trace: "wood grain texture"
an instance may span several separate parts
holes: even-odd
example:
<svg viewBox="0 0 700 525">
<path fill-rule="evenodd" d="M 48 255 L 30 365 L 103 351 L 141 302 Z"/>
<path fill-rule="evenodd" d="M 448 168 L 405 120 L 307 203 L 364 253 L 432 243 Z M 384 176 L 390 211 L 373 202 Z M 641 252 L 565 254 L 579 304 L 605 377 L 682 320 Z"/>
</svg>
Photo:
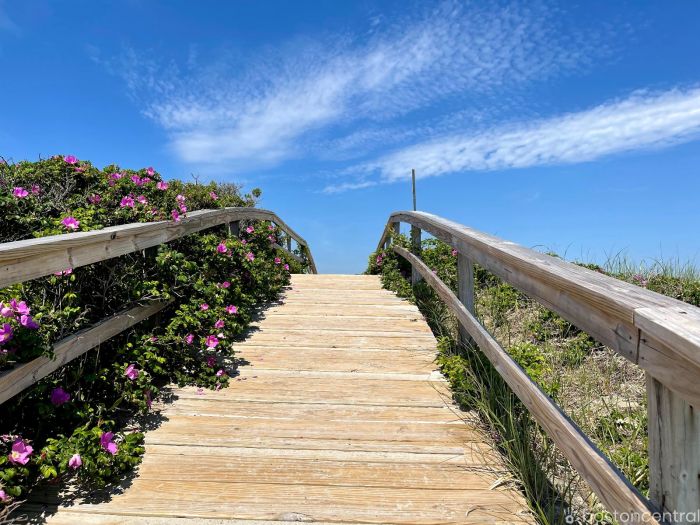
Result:
<svg viewBox="0 0 700 525">
<path fill-rule="evenodd" d="M 276 224 L 296 240 L 305 250 L 311 271 L 316 274 L 316 267 L 306 241 L 271 211 L 248 207 L 215 209 L 189 212 L 180 222 L 168 221 L 160 221 L 148 223 L 137 223 L 110 227 L 94 231 L 63 234 L 0 244 L 0 289 L 19 282 L 41 277 L 70 268 L 75 268 L 153 247 L 205 229 L 243 219 L 254 220 L 267 220 Z"/>
<path fill-rule="evenodd" d="M 0 374 L 0 403 L 3 403 L 72 360 L 143 320 L 163 309 L 170 302 L 152 302 L 152 303 L 125 310 L 71 335 L 56 343 L 53 348 L 54 352 L 54 358 L 42 356 Z"/>
<path fill-rule="evenodd" d="M 648 523 L 657 523 L 652 514 L 658 510 L 651 502 L 642 496 L 610 461 L 581 430 L 534 382 L 486 330 L 451 290 L 417 257 L 402 247 L 394 246 L 394 251 L 409 261 L 435 291 L 456 316 L 459 323 L 475 341 L 479 348 L 489 359 L 499 373 L 576 470 L 610 511 L 616 511 L 629 517 L 645 515 L 649 518 Z M 628 522 L 620 518 L 621 523 L 638 523 L 632 517 Z"/>
<path fill-rule="evenodd" d="M 48 524 L 82 523 L 100 525 L 123 523 L 217 523 L 281 524 L 301 521 L 340 524 L 534 523 L 522 496 L 508 484 L 499 482 L 508 476 L 502 462 L 475 423 L 475 415 L 460 411 L 452 402 L 447 384 L 435 369 L 435 340 L 415 308 L 390 295 L 395 304 L 373 303 L 388 298 L 377 278 L 360 276 L 294 276 L 290 293 L 310 298 L 335 292 L 342 298 L 347 287 L 356 284 L 367 304 L 353 304 L 346 312 L 344 303 L 285 303 L 264 311 L 258 327 L 245 341 L 233 344 L 239 358 L 246 361 L 228 388 L 215 391 L 170 387 L 171 400 L 159 404 L 164 423 L 146 434 L 146 456 L 130 486 L 104 503 L 61 504 L 52 486 L 35 492 L 26 510 L 50 515 Z"/>
</svg>

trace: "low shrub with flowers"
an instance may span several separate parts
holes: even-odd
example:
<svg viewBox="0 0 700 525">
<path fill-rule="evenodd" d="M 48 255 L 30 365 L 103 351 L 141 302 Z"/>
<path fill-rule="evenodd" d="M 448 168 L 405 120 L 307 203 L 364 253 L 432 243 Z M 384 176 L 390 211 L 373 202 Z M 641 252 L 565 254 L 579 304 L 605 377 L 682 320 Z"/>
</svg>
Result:
<svg viewBox="0 0 700 525">
<path fill-rule="evenodd" d="M 68 268 L 54 275 L 0 289 L 0 371 L 43 355 L 51 356 L 54 343 L 119 311 L 152 300 L 172 301 L 165 309 L 68 364 L 0 406 L 0 508 L 22 498 L 30 487 L 40 480 L 73 477 L 79 483 L 102 487 L 138 464 L 143 450 L 137 415 L 146 414 L 163 386 L 169 382 L 217 389 L 223 387 L 234 372 L 232 341 L 245 331 L 259 303 L 275 299 L 288 280 L 289 273 L 303 271 L 301 265 L 275 248 L 273 243 L 282 243 L 285 234 L 266 222 L 249 223 L 235 239 L 223 225 L 153 248 L 84 267 Z M 201 185 L 165 180 L 152 168 L 126 170 L 112 165 L 101 170 L 72 156 L 59 156 L 36 162 L 0 163 L 0 242 L 97 229 L 120 224 L 160 220 L 181 221 L 192 210 L 234 206 L 253 206 L 260 192 L 242 196 L 236 186 L 228 184 Z"/>
</svg>

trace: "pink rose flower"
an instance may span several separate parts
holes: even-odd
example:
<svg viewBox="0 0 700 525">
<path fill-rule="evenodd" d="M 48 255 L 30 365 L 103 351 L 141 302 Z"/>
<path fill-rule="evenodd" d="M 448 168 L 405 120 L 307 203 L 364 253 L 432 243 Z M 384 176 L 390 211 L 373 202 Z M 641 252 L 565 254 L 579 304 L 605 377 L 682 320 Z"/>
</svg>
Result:
<svg viewBox="0 0 700 525">
<path fill-rule="evenodd" d="M 101 200 L 101 196 L 98 194 L 94 194 L 88 197 L 88 202 L 92 204 L 96 204 L 100 202 Z"/>
<path fill-rule="evenodd" d="M 169 185 L 168 183 L 163 181 L 159 181 L 156 185 L 156 187 L 159 191 L 160 190 L 164 191 L 168 189 Z"/>
<path fill-rule="evenodd" d="M 186 335 L 184 339 L 187 344 L 190 345 L 191 345 L 194 339 L 194 334 L 190 333 Z"/>
<path fill-rule="evenodd" d="M 238 310 L 236 306 L 232 305 L 228 305 L 226 308 L 226 312 L 229 314 L 236 314 Z"/>
<path fill-rule="evenodd" d="M 147 204 L 147 199 L 144 195 L 140 195 L 135 199 L 141 204 Z"/>
<path fill-rule="evenodd" d="M 77 164 L 78 160 L 75 156 L 71 155 L 66 155 L 68 156 L 64 156 L 64 161 L 67 163 L 72 165 Z"/>
<path fill-rule="evenodd" d="M 64 218 L 61 222 L 64 226 L 66 229 L 70 230 L 75 231 L 79 229 L 80 221 L 76 220 L 74 217 L 71 216 Z"/>
<path fill-rule="evenodd" d="M 248 252 L 246 255 L 247 260 L 253 262 L 255 258 L 254 254 L 252 252 Z"/>
<path fill-rule="evenodd" d="M 277 257 L 275 257 L 274 262 L 277 265 L 281 264 L 281 258 Z"/>
<path fill-rule="evenodd" d="M 224 327 L 225 324 L 224 320 L 220 319 L 219 319 L 215 322 L 214 326 L 216 329 L 220 329 Z"/>
<path fill-rule="evenodd" d="M 33 448 L 25 443 L 22 439 L 18 439 L 12 444 L 11 452 L 8 456 L 9 461 L 14 464 L 18 464 L 25 465 L 29 462 L 29 456 L 33 453 Z"/>
<path fill-rule="evenodd" d="M 148 167 L 146 171 L 148 175 L 149 176 L 153 176 L 155 173 L 155 171 L 153 167 Z"/>
<path fill-rule="evenodd" d="M 13 196 L 20 199 L 27 197 L 29 193 L 27 190 L 22 187 L 14 187 L 13 192 Z"/>
<path fill-rule="evenodd" d="M 216 372 L 216 376 L 219 377 L 223 376 L 225 373 L 226 372 L 222 369 L 220 369 Z"/>
<path fill-rule="evenodd" d="M 218 195 L 214 192 L 213 191 L 209 193 L 209 194 L 212 200 L 218 200 Z"/>
<path fill-rule="evenodd" d="M 50 399 L 51 403 L 55 406 L 59 406 L 69 401 L 71 397 L 69 393 L 64 390 L 60 387 L 57 387 L 52 390 Z"/>
<path fill-rule="evenodd" d="M 131 380 L 133 381 L 134 380 L 138 378 L 140 372 L 136 368 L 134 364 L 129 364 L 125 371 L 125 376 Z"/>
<path fill-rule="evenodd" d="M 104 432 L 100 438 L 100 443 L 101 447 L 112 455 L 116 455 L 118 451 L 118 446 L 113 440 L 114 434 L 111 432 Z"/>
<path fill-rule="evenodd" d="M 120 207 L 123 208 L 127 207 L 134 208 L 135 206 L 135 202 L 132 196 L 126 196 L 121 199 L 120 203 Z"/>
<path fill-rule="evenodd" d="M 203 311 L 205 311 L 209 309 L 209 305 L 207 303 L 203 303 L 200 305 L 200 309 Z"/>
<path fill-rule="evenodd" d="M 288 271 L 290 270 L 289 264 L 285 264 L 284 267 L 285 270 Z"/>
<path fill-rule="evenodd" d="M 12 326 L 8 323 L 4 323 L 0 328 L 0 345 L 1 345 L 12 339 L 13 335 L 13 330 Z"/>
<path fill-rule="evenodd" d="M 209 356 L 207 359 L 207 364 L 208 366 L 213 368 L 215 366 L 216 362 L 216 358 L 213 356 Z"/>
<path fill-rule="evenodd" d="M 179 214 L 177 210 L 172 210 L 171 213 L 174 222 L 180 222 L 181 220 L 180 214 Z"/>
<path fill-rule="evenodd" d="M 71 468 L 75 470 L 82 466 L 82 461 L 81 456 L 77 453 L 73 454 L 69 460 L 68 465 Z"/>
<path fill-rule="evenodd" d="M 211 349 L 216 348 L 216 347 L 219 343 L 219 339 L 214 335 L 210 335 L 206 338 L 205 342 L 206 346 Z"/>
<path fill-rule="evenodd" d="M 226 289 L 230 287 L 231 283 L 229 281 L 225 281 L 218 285 L 222 288 Z"/>
<path fill-rule="evenodd" d="M 252 234 L 254 231 L 254 227 L 252 226 L 248 226 L 246 229 L 246 231 L 247 233 Z"/>
<path fill-rule="evenodd" d="M 34 195 L 38 195 L 41 191 L 41 190 L 40 186 L 36 184 L 32 184 L 31 189 L 31 193 Z"/>
<path fill-rule="evenodd" d="M 227 253 L 228 249 L 224 243 L 222 242 L 218 244 L 217 248 L 216 248 L 218 253 L 223 254 Z"/>
</svg>

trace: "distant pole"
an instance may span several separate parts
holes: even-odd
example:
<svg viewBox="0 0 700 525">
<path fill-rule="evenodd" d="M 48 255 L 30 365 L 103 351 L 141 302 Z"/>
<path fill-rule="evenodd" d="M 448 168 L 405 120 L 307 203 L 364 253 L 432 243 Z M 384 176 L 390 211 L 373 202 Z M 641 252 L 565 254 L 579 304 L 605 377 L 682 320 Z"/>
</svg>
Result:
<svg viewBox="0 0 700 525">
<path fill-rule="evenodd" d="M 413 211 L 417 211 L 416 202 L 416 176 L 415 169 L 412 169 L 412 184 L 413 204 Z"/>
</svg>

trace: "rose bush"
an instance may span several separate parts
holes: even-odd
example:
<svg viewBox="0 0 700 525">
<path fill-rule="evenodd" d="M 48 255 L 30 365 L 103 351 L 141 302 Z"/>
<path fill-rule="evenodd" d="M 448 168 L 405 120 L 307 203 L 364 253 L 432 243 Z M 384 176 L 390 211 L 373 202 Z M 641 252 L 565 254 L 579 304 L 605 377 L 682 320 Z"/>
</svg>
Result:
<svg viewBox="0 0 700 525">
<path fill-rule="evenodd" d="M 249 223 L 235 239 L 224 226 L 193 234 L 159 247 L 79 268 L 68 268 L 51 276 L 0 289 L 0 370 L 42 355 L 51 356 L 53 343 L 116 312 L 153 299 L 172 301 L 164 310 L 73 361 L 0 406 L 0 502 L 8 504 L 22 497 L 36 481 L 74 476 L 78 482 L 103 487 L 140 462 L 143 436 L 134 417 L 149 412 L 163 385 L 173 382 L 217 389 L 226 385 L 235 368 L 231 342 L 245 331 L 259 303 L 275 299 L 293 271 L 303 271 L 300 264 L 273 247 L 273 242 L 283 243 L 285 234 L 266 222 Z M 153 168 L 126 170 L 114 165 L 101 170 L 72 156 L 58 156 L 36 162 L 0 163 L 0 242 L 103 228 L 121 224 L 162 220 L 180 221 L 192 210 L 235 206 L 253 206 L 260 190 L 242 196 L 234 184 L 195 184 L 164 180 Z"/>
</svg>

